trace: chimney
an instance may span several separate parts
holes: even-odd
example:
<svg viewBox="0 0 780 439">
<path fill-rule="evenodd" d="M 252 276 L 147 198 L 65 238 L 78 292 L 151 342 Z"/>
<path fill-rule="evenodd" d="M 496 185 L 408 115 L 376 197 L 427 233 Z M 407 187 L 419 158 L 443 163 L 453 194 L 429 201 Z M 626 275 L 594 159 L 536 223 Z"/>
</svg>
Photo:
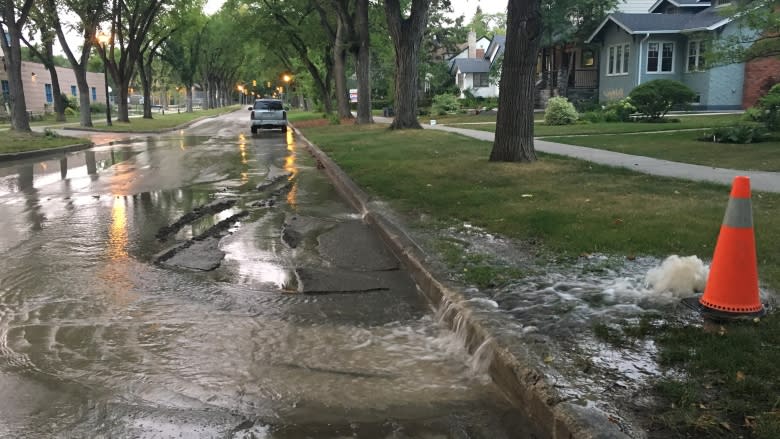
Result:
<svg viewBox="0 0 780 439">
<path fill-rule="evenodd" d="M 475 58 L 477 57 L 476 52 L 476 34 L 473 30 L 468 33 L 468 53 L 467 57 L 470 58 Z"/>
</svg>

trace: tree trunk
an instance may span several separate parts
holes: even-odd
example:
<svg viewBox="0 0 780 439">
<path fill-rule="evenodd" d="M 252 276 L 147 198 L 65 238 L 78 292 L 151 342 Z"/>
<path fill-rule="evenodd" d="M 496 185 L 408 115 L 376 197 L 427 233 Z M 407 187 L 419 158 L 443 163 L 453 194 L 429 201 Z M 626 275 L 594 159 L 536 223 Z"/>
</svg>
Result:
<svg viewBox="0 0 780 439">
<path fill-rule="evenodd" d="M 190 84 L 188 87 L 187 85 L 186 96 L 186 112 L 188 113 L 192 113 L 193 111 L 193 96 L 192 87 Z"/>
<path fill-rule="evenodd" d="M 419 0 L 412 0 L 410 17 L 406 19 L 402 18 L 400 0 L 385 0 L 385 9 L 389 32 L 394 44 L 396 65 L 394 106 L 395 110 L 395 117 L 390 129 L 407 129 L 412 128 L 421 129 L 417 116 L 418 70 L 418 57 L 423 35 L 427 21 L 430 2 Z"/>
<path fill-rule="evenodd" d="M 509 0 L 508 4 L 506 45 L 499 88 L 499 110 L 497 116 L 495 138 L 489 161 L 514 161 L 531 162 L 537 160 L 533 140 L 533 105 L 535 65 L 542 35 L 542 24 L 540 12 L 540 0 Z"/>
<path fill-rule="evenodd" d="M 349 95 L 346 83 L 346 62 L 347 56 L 345 31 L 345 27 L 342 20 L 338 18 L 333 51 L 333 61 L 335 84 L 335 90 L 338 114 L 339 118 L 352 118 L 351 113 Z"/>
<path fill-rule="evenodd" d="M 571 52 L 568 53 L 567 62 L 565 66 L 561 65 L 560 69 L 558 81 L 558 92 L 559 96 L 566 97 L 568 93 L 569 81 L 574 63 L 575 53 L 574 49 L 572 48 Z"/>
<path fill-rule="evenodd" d="M 65 106 L 63 100 L 57 72 L 55 66 L 51 64 L 51 68 L 47 68 L 51 76 L 51 80 L 54 102 L 54 109 L 56 116 L 56 121 L 60 122 L 64 122 L 66 119 L 64 114 Z"/>
<path fill-rule="evenodd" d="M 5 63 L 8 75 L 11 125 L 11 129 L 17 131 L 30 132 L 29 116 L 27 110 L 21 71 L 21 31 L 33 0 L 27 0 L 21 8 L 20 15 L 24 16 L 18 19 L 14 1 L 10 0 L 3 0 L 2 5 L 2 19 L 8 34 L 8 38 L 0 38 L 3 51 L 5 55 Z"/>
<path fill-rule="evenodd" d="M 143 96 L 144 100 L 143 107 L 143 119 L 152 119 L 153 117 L 151 111 L 151 77 L 152 79 L 151 63 L 147 64 L 143 57 L 139 57 L 138 62 L 138 71 L 141 82 L 141 85 L 143 89 Z"/>
<path fill-rule="evenodd" d="M 359 42 L 359 46 L 357 54 L 356 72 L 358 84 L 358 100 L 357 111 L 358 115 L 357 124 L 368 124 L 373 123 L 371 99 L 370 74 L 370 38 L 368 16 L 369 3 L 368 0 L 356 0 L 356 4 L 357 31 Z"/>
</svg>

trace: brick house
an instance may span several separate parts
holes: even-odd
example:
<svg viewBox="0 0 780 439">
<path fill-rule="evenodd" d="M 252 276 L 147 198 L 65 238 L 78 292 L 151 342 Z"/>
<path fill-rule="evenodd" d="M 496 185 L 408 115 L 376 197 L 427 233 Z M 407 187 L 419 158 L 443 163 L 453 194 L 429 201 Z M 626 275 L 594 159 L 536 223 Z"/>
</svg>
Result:
<svg viewBox="0 0 780 439">
<path fill-rule="evenodd" d="M 21 69 L 27 111 L 36 114 L 52 113 L 54 109 L 54 99 L 52 82 L 49 72 L 42 64 L 23 61 Z M 79 94 L 75 76 L 72 70 L 67 68 L 56 67 L 61 93 L 72 99 L 78 100 Z M 87 81 L 89 85 L 90 102 L 106 103 L 104 73 L 87 72 Z M 0 84 L 3 98 L 0 107 L 0 113 L 8 113 L 8 96 L 10 92 L 8 80 L 8 74 L 3 63 L 3 68 L 0 72 Z"/>
</svg>

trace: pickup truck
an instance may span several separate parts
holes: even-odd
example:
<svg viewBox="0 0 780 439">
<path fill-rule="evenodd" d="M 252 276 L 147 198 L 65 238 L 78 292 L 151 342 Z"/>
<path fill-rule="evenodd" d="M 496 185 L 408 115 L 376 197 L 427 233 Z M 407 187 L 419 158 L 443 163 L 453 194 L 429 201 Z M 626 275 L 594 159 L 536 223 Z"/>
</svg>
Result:
<svg viewBox="0 0 780 439">
<path fill-rule="evenodd" d="M 257 99 L 252 107 L 247 108 L 251 111 L 251 131 L 253 135 L 261 128 L 279 128 L 284 133 L 287 129 L 287 114 L 284 109 L 282 101 L 274 99 Z"/>
</svg>

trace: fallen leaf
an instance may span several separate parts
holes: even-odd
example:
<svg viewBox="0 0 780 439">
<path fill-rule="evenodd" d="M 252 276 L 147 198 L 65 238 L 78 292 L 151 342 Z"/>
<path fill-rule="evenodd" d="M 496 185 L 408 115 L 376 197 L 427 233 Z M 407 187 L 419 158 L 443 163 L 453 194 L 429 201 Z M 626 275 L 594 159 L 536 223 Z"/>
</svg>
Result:
<svg viewBox="0 0 780 439">
<path fill-rule="evenodd" d="M 699 409 L 706 410 L 707 408 L 707 406 L 705 404 L 701 403 L 699 403 Z"/>
<path fill-rule="evenodd" d="M 718 335 L 723 336 L 727 333 L 726 328 L 724 326 L 720 326 L 719 330 L 718 331 Z"/>
<path fill-rule="evenodd" d="M 745 380 L 745 374 L 741 371 L 737 371 L 736 374 L 736 380 L 737 382 L 741 382 Z"/>
<path fill-rule="evenodd" d="M 521 197 L 524 198 L 529 198 L 533 197 L 533 194 L 522 194 Z"/>
<path fill-rule="evenodd" d="M 719 424 L 721 427 L 729 431 L 732 431 L 732 429 L 729 423 L 724 421 Z"/>
<path fill-rule="evenodd" d="M 614 224 L 616 225 L 620 225 L 623 224 L 624 221 L 622 219 L 618 218 L 614 220 Z"/>
<path fill-rule="evenodd" d="M 744 420 L 745 421 L 743 426 L 750 429 L 754 429 L 756 426 L 756 418 L 753 416 L 746 416 L 745 415 Z"/>
<path fill-rule="evenodd" d="M 550 355 L 549 355 L 545 357 L 543 361 L 548 364 L 553 362 L 554 361 L 554 357 Z"/>
</svg>

